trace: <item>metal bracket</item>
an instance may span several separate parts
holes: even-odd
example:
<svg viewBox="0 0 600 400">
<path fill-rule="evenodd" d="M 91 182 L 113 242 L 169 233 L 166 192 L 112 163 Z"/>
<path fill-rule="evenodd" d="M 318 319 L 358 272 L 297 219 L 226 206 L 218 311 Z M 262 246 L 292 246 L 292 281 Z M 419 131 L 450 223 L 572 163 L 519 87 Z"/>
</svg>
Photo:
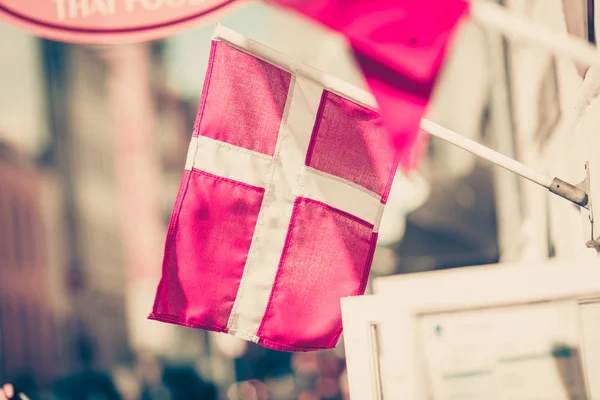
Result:
<svg viewBox="0 0 600 400">
<path fill-rule="evenodd" d="M 576 185 L 577 188 L 584 191 L 587 195 L 587 200 L 586 205 L 584 208 L 588 209 L 589 213 L 589 219 L 591 223 L 593 223 L 592 204 L 590 196 L 590 173 L 589 164 L 587 161 L 585 164 L 586 176 L 586 177 L 583 181 Z"/>
<path fill-rule="evenodd" d="M 589 162 L 585 162 L 586 179 L 576 186 L 588 193 L 587 205 L 585 208 L 587 209 L 589 225 L 589 230 L 586 234 L 589 238 L 585 245 L 589 248 L 593 248 L 600 252 L 600 241 L 596 237 L 596 233 L 594 230 L 594 224 L 593 205 L 590 188 L 590 169 Z"/>
<path fill-rule="evenodd" d="M 551 184 L 548 188 L 549 191 L 574 203 L 579 206 L 588 209 L 589 197 L 588 192 L 579 185 L 573 185 L 558 178 L 554 178 Z"/>
</svg>

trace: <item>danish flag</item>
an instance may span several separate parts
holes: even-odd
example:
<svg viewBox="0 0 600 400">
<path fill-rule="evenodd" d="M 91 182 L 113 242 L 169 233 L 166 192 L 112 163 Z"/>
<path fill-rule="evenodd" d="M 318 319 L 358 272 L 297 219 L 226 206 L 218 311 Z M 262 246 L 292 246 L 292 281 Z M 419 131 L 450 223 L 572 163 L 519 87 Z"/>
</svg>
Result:
<svg viewBox="0 0 600 400">
<path fill-rule="evenodd" d="M 289 351 L 309 351 L 334 348 L 342 331 L 340 298 L 364 293 L 376 244 L 378 227 L 398 162 L 397 152 L 390 146 L 379 115 L 369 94 L 336 80 L 220 26 L 212 43 L 207 74 L 182 181 L 168 230 L 162 276 L 150 319 L 209 330 L 229 333 L 274 349 Z"/>
</svg>

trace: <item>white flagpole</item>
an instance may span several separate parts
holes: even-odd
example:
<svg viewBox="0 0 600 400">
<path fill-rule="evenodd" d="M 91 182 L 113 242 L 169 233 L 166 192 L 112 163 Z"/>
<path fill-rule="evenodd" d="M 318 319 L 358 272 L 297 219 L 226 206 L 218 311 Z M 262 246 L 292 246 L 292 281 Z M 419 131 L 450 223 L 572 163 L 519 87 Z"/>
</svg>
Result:
<svg viewBox="0 0 600 400">
<path fill-rule="evenodd" d="M 588 196 L 585 191 L 558 178 L 553 178 L 537 171 L 515 160 L 463 136 L 451 130 L 426 119 L 422 119 L 420 124 L 421 128 L 432 135 L 451 143 L 495 164 L 504 168 L 546 188 L 553 193 L 558 195 L 582 207 L 587 208 Z"/>
<path fill-rule="evenodd" d="M 556 54 L 561 54 L 586 65 L 600 65 L 600 53 L 597 48 L 584 40 L 570 35 L 565 32 L 561 33 L 554 32 L 546 27 L 527 18 L 508 10 L 503 6 L 484 0 L 473 0 L 470 5 L 470 14 L 471 18 L 487 27 L 498 31 L 512 39 L 531 42 Z"/>
</svg>

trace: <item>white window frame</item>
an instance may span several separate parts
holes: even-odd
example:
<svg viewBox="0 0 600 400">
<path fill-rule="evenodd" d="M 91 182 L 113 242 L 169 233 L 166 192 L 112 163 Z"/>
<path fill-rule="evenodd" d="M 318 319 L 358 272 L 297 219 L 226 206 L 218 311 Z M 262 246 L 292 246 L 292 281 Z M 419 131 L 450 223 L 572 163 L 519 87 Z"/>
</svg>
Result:
<svg viewBox="0 0 600 400">
<path fill-rule="evenodd" d="M 419 357 L 416 334 L 418 316 L 425 313 L 439 313 L 564 300 L 575 300 L 581 303 L 600 302 L 600 264 L 598 260 L 582 259 L 563 259 L 478 266 L 377 278 L 374 282 L 375 295 L 342 299 L 342 308 L 349 386 L 351 399 L 370 400 L 390 399 L 413 400 L 425 398 L 424 387 L 418 380 Z M 600 364 L 600 353 L 593 358 L 587 357 L 582 338 L 583 369 L 586 375 L 594 376 L 600 369 L 594 364 Z M 378 340 L 379 358 L 375 354 L 369 326 L 377 323 L 379 332 Z M 599 395 L 585 376 L 591 398 Z M 379 365 L 375 366 L 373 360 L 379 359 Z M 382 390 L 378 391 L 378 379 Z M 600 319 L 600 310 L 596 316 Z"/>
</svg>

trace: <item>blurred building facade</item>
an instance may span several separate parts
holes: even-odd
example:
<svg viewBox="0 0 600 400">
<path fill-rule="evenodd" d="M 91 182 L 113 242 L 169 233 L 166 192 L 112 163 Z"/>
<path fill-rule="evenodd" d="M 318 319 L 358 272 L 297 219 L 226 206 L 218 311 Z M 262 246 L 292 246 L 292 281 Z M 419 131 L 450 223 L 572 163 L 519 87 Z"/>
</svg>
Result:
<svg viewBox="0 0 600 400">
<path fill-rule="evenodd" d="M 71 229 L 78 237 L 71 242 L 71 273 L 78 281 L 72 292 L 81 335 L 88 336 L 97 348 L 98 364 L 105 367 L 122 362 L 127 355 L 127 339 L 125 307 L 125 272 L 123 266 L 122 238 L 120 229 L 119 196 L 115 163 L 114 137 L 112 131 L 110 105 L 106 87 L 110 68 L 95 48 L 68 46 L 58 56 L 65 57 L 65 63 L 68 74 L 63 82 L 66 86 L 66 129 L 58 133 L 64 136 L 62 154 L 67 155 L 69 184 L 72 197 L 70 205 L 73 216 Z"/>
<path fill-rule="evenodd" d="M 42 61 L 39 40 L 7 25 L 0 25 L 0 50 L 11 57 L 3 57 L 0 65 L 0 207 L 0 379 L 5 380 L 30 375 L 41 381 L 48 381 L 65 371 L 68 355 L 64 351 L 66 342 L 63 335 L 65 317 L 68 313 L 61 280 L 65 247 L 63 234 L 64 222 L 56 213 L 56 207 L 62 205 L 61 184 L 60 177 L 40 165 L 40 150 L 48 140 L 45 109 Z"/>
<path fill-rule="evenodd" d="M 31 374 L 42 380 L 52 379 L 55 370 L 60 370 L 64 358 L 60 351 L 61 347 L 59 325 L 55 315 L 55 303 L 51 291 L 50 269 L 54 267 L 50 247 L 57 244 L 52 239 L 44 202 L 54 203 L 52 188 L 57 182 L 39 172 L 34 165 L 12 154 L 7 147 L 0 148 L 0 224 L 2 231 L 0 238 L 0 378 L 13 380 L 23 374 Z"/>
<path fill-rule="evenodd" d="M 110 48 L 65 45 L 44 41 L 50 96 L 56 105 L 50 111 L 53 122 L 55 165 L 65 179 L 66 197 L 62 210 L 69 225 L 69 258 L 66 276 L 73 312 L 73 336 L 85 338 L 93 343 L 97 357 L 95 364 L 102 368 L 131 363 L 137 351 L 164 353 L 164 346 L 174 349 L 174 343 L 182 343 L 175 328 L 146 320 L 160 273 L 164 234 L 167 222 L 165 206 L 171 199 L 162 200 L 163 186 L 177 187 L 180 177 L 173 174 L 173 159 L 184 160 L 188 138 L 180 134 L 182 125 L 186 125 L 187 109 L 182 109 L 179 103 L 168 100 L 160 82 L 160 53 L 150 44 Z M 182 354 L 193 360 L 197 347 L 193 341 Z M 164 151 L 156 145 L 162 137 L 166 137 Z"/>
</svg>

